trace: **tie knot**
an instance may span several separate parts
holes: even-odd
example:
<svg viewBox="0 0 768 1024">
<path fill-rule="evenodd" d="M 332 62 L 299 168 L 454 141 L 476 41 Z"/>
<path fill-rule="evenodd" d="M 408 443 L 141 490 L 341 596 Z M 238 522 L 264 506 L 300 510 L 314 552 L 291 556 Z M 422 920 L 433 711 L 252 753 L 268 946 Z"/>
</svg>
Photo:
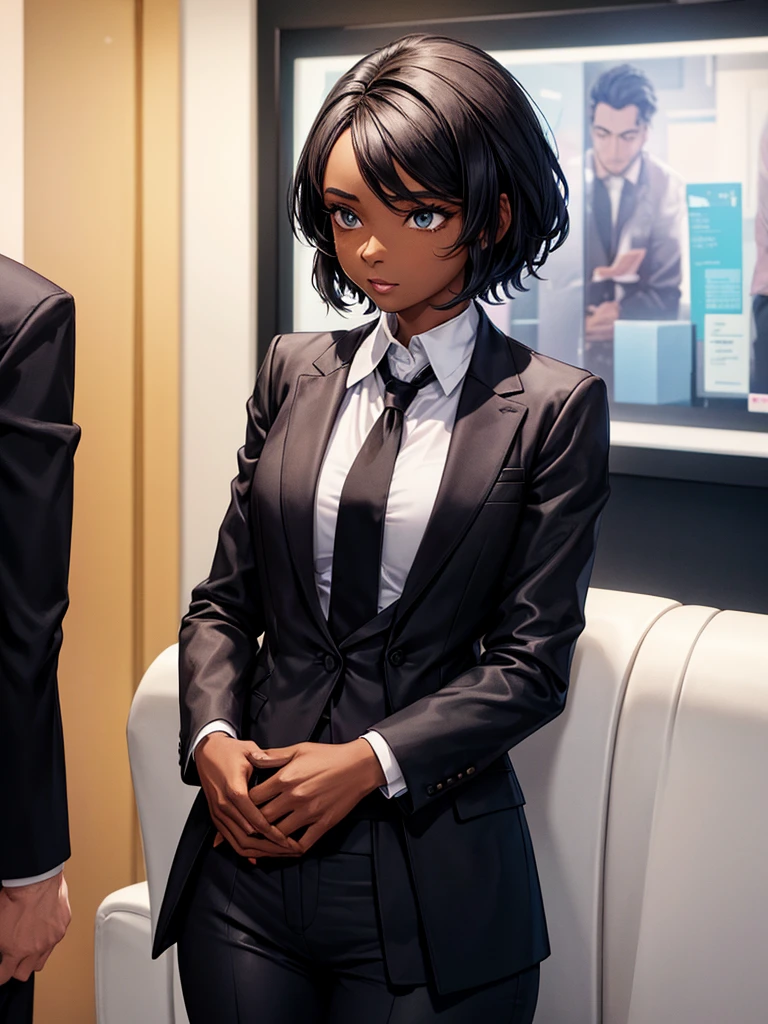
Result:
<svg viewBox="0 0 768 1024">
<path fill-rule="evenodd" d="M 405 412 L 419 389 L 414 384 L 392 377 L 386 382 L 385 393 L 385 408 L 395 408 Z"/>
<path fill-rule="evenodd" d="M 436 376 L 432 367 L 428 365 L 418 372 L 412 380 L 407 382 L 393 376 L 389 367 L 388 359 L 386 354 L 378 366 L 380 372 L 385 383 L 385 408 L 395 408 L 405 412 L 419 390 L 435 380 Z"/>
</svg>

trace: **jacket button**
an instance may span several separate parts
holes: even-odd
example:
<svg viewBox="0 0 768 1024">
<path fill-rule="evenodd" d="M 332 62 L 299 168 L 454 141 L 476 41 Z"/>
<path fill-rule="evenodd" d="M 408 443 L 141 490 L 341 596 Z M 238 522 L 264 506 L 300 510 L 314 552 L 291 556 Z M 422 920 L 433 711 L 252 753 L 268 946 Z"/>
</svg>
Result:
<svg viewBox="0 0 768 1024">
<path fill-rule="evenodd" d="M 430 796 L 434 795 L 435 791 L 435 787 L 434 785 L 431 785 L 427 786 L 427 794 Z"/>
<path fill-rule="evenodd" d="M 336 658 L 330 654 L 326 654 L 324 658 L 324 666 L 327 671 L 330 672 L 334 671 L 337 665 Z"/>
<path fill-rule="evenodd" d="M 401 665 L 404 659 L 404 652 L 400 648 L 395 648 L 389 652 L 388 659 L 391 665 L 396 666 Z"/>
</svg>

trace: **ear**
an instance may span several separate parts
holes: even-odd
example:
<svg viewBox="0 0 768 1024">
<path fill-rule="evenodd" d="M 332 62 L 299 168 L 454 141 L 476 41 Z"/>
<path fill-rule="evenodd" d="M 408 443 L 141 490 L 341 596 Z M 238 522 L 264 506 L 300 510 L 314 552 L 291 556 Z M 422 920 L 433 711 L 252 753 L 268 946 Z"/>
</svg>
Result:
<svg viewBox="0 0 768 1024">
<path fill-rule="evenodd" d="M 495 239 L 495 244 L 505 235 L 511 224 L 511 209 L 509 199 L 506 193 L 501 193 L 499 201 L 499 221 Z M 481 234 L 481 247 L 486 248 L 486 242 L 485 237 Z"/>
<path fill-rule="evenodd" d="M 496 235 L 495 242 L 499 242 L 509 229 L 511 224 L 511 208 L 508 196 L 507 194 L 500 194 L 499 219 L 499 224 Z"/>
</svg>

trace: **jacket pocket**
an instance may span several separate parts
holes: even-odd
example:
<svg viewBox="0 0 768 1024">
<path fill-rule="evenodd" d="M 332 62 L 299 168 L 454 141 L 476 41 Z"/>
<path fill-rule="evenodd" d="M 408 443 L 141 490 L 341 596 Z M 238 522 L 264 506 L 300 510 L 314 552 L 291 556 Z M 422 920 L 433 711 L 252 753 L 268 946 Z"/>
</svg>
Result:
<svg viewBox="0 0 768 1024">
<path fill-rule="evenodd" d="M 519 503 L 523 497 L 525 485 L 525 470 L 521 467 L 504 467 L 500 472 L 490 491 L 486 501 L 492 503 Z"/>
<path fill-rule="evenodd" d="M 501 481 L 494 484 L 486 500 L 486 504 L 491 503 L 520 503 L 523 498 L 525 485 L 522 481 L 518 482 L 511 482 Z"/>
<path fill-rule="evenodd" d="M 464 784 L 456 793 L 454 800 L 455 816 L 462 822 L 490 813 L 520 806 L 526 802 L 515 773 L 511 767 L 507 768 L 490 767 L 480 775 L 476 781 Z"/>
<path fill-rule="evenodd" d="M 525 479 L 525 470 L 521 467 L 506 467 L 501 470 L 497 479 L 498 482 L 523 482 Z"/>
</svg>

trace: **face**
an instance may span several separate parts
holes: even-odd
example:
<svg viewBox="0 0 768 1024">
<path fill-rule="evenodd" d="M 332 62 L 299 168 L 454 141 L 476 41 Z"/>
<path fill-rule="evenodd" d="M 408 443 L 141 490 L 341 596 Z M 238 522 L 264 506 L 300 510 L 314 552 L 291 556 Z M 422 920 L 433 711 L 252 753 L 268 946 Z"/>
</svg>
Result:
<svg viewBox="0 0 768 1024">
<path fill-rule="evenodd" d="M 639 108 L 635 105 L 628 105 L 620 109 L 616 109 L 604 103 L 598 103 L 595 109 L 591 129 L 594 152 L 598 161 L 608 173 L 615 175 L 623 174 L 639 154 L 647 138 L 648 126 L 639 122 Z"/>
<path fill-rule="evenodd" d="M 461 211 L 458 205 L 426 200 L 422 203 L 397 201 L 395 210 L 388 208 L 367 186 L 357 165 L 351 139 L 351 131 L 347 130 L 339 138 L 330 153 L 323 182 L 325 204 L 331 215 L 337 257 L 346 275 L 383 311 L 397 313 L 409 321 L 427 318 L 435 321 L 431 326 L 456 316 L 463 306 L 444 311 L 431 310 L 432 305 L 448 302 L 463 288 L 467 249 L 448 255 L 461 230 Z M 423 186 L 397 167 L 402 182 L 412 191 L 423 190 Z"/>
</svg>

